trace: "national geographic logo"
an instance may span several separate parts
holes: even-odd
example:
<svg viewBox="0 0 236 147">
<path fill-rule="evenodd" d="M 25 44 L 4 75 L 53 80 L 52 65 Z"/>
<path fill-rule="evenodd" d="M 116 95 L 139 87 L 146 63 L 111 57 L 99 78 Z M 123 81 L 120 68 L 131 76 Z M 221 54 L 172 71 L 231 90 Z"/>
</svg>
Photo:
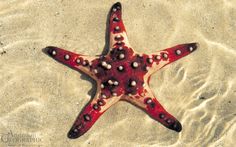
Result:
<svg viewBox="0 0 236 147">
<path fill-rule="evenodd" d="M 11 129 L 10 131 L 6 133 L 2 133 L 0 137 L 1 137 L 1 142 L 8 146 L 33 146 L 42 147 L 42 145 L 40 144 L 42 140 L 40 136 L 38 134 L 28 133 L 14 133 Z"/>
</svg>

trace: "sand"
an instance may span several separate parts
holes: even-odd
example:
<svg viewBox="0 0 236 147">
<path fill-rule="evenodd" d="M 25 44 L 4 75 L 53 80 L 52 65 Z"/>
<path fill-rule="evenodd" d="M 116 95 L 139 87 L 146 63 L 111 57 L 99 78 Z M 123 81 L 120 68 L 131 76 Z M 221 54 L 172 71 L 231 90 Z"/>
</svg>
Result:
<svg viewBox="0 0 236 147">
<path fill-rule="evenodd" d="M 231 147 L 235 145 L 236 131 L 236 47 L 236 2 L 228 0 L 210 1 L 195 0 L 189 1 L 185 0 L 179 1 L 157 0 L 138 0 L 134 1 L 122 0 L 123 8 L 123 18 L 130 42 L 134 49 L 140 52 L 150 53 L 182 43 L 197 42 L 201 45 L 196 52 L 164 68 L 153 75 L 150 85 L 157 98 L 167 110 L 173 114 L 183 125 L 182 133 L 177 133 L 166 128 L 152 119 L 139 109 L 125 102 L 120 102 L 106 112 L 85 135 L 75 140 L 68 139 L 66 135 L 77 115 L 90 99 L 95 89 L 95 84 L 87 77 L 61 64 L 50 58 L 42 52 L 42 48 L 52 45 L 64 48 L 74 52 L 92 55 L 100 54 L 104 50 L 105 42 L 106 19 L 110 8 L 115 1 L 111 0 L 94 1 L 90 0 L 51 0 L 47 1 L 39 0 L 0 0 L 0 101 L 0 136 L 0 147 L 11 146 L 74 147 L 78 146 L 105 147 L 164 147 L 169 146 L 174 147 L 197 146 L 224 147 Z"/>
</svg>

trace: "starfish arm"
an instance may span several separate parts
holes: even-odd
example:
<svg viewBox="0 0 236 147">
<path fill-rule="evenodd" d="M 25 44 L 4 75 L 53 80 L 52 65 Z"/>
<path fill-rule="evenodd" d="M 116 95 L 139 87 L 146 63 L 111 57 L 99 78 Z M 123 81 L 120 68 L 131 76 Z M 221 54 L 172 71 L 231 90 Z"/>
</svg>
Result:
<svg viewBox="0 0 236 147">
<path fill-rule="evenodd" d="M 91 61 L 94 60 L 94 57 L 91 57 L 79 54 L 74 53 L 57 47 L 50 46 L 45 48 L 47 53 L 53 58 L 58 61 L 74 69 L 76 69 L 84 72 L 88 74 L 92 77 L 93 77 L 92 72 L 90 72 L 90 69 Z"/>
<path fill-rule="evenodd" d="M 155 71 L 162 68 L 163 67 L 185 56 L 191 53 L 197 49 L 198 44 L 196 43 L 189 43 L 187 44 L 183 44 L 177 45 L 173 47 L 169 48 L 159 51 L 158 52 L 151 55 L 150 54 L 151 58 L 152 64 L 151 70 L 152 69 Z"/>
<path fill-rule="evenodd" d="M 109 44 L 110 49 L 114 48 L 115 47 L 121 47 L 123 46 L 130 47 L 128 40 L 128 39 L 125 27 L 123 23 L 122 16 L 122 8 L 121 3 L 117 2 L 112 6 L 109 19 L 109 23 L 110 41 L 110 46 Z"/>
<path fill-rule="evenodd" d="M 73 139 L 75 139 L 81 136 L 88 131 L 102 114 L 118 101 L 119 101 L 119 99 L 118 97 L 109 99 L 102 99 L 97 97 L 92 100 L 92 101 L 88 103 L 76 119 L 72 127 L 68 133 L 68 138 Z"/>
<path fill-rule="evenodd" d="M 180 122 L 163 108 L 163 107 L 157 100 L 150 92 L 147 92 L 145 95 L 141 96 L 131 96 L 125 99 L 126 100 L 131 103 L 139 107 L 150 116 L 150 117 L 159 122 L 166 127 L 177 132 L 179 132 L 182 130 L 182 126 Z"/>
</svg>

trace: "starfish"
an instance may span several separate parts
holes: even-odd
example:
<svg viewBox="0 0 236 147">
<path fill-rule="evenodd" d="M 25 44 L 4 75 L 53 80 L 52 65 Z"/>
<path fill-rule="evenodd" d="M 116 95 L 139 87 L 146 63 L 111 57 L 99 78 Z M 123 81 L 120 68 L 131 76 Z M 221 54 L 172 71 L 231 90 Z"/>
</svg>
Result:
<svg viewBox="0 0 236 147">
<path fill-rule="evenodd" d="M 97 85 L 97 90 L 93 99 L 89 102 L 78 116 L 68 133 L 68 137 L 72 139 L 78 138 L 89 130 L 103 113 L 119 101 L 124 100 L 133 104 L 145 111 L 148 115 L 166 127 L 177 132 L 182 131 L 182 125 L 178 120 L 165 110 L 155 97 L 149 86 L 150 77 L 154 73 L 165 66 L 191 53 L 197 49 L 197 43 L 189 43 L 177 45 L 173 47 L 158 51 L 152 54 L 139 53 L 132 49 L 131 45 L 129 43 L 126 31 L 122 19 L 122 10 L 121 3 L 117 2 L 112 7 L 109 14 L 109 50 L 106 55 L 94 56 L 89 56 L 75 53 L 56 47 L 50 46 L 45 48 L 47 53 L 53 58 L 62 63 L 76 70 L 78 70 L 88 75 L 96 81 Z"/>
</svg>

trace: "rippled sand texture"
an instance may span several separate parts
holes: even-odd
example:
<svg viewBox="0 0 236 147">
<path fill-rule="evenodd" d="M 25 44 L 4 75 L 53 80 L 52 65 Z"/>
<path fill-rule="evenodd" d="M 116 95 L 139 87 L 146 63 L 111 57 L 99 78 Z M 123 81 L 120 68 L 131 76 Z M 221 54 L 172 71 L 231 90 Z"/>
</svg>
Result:
<svg viewBox="0 0 236 147">
<path fill-rule="evenodd" d="M 76 52 L 91 55 L 100 54 L 103 50 L 105 42 L 106 17 L 110 8 L 115 1 L 105 0 L 100 1 L 84 0 L 52 0 L 48 1 L 36 0 L 0 0 L 0 111 L 0 131 L 1 137 L 0 146 L 6 146 L 13 143 L 18 146 L 35 145 L 62 147 L 79 146 L 151 147 L 162 147 L 166 146 L 179 147 L 192 146 L 231 147 L 235 145 L 236 131 L 236 47 L 236 2 L 231 0 L 215 1 L 184 0 L 176 2 L 164 0 L 138 0 L 134 1 L 122 0 L 123 8 L 123 17 L 131 45 L 138 51 L 150 53 L 182 43 L 199 42 L 200 48 L 192 54 L 164 68 L 152 77 L 151 86 L 158 99 L 168 111 L 178 118 L 183 125 L 181 134 L 167 129 L 152 119 L 139 109 L 125 102 L 120 102 L 105 113 L 89 131 L 79 139 L 73 140 L 68 139 L 66 135 L 78 113 L 89 100 L 94 92 L 93 83 L 85 76 L 56 62 L 43 53 L 41 49 L 49 45 L 58 46 Z M 16 134 L 27 134 L 39 139 L 38 142 L 13 140 Z"/>
</svg>

